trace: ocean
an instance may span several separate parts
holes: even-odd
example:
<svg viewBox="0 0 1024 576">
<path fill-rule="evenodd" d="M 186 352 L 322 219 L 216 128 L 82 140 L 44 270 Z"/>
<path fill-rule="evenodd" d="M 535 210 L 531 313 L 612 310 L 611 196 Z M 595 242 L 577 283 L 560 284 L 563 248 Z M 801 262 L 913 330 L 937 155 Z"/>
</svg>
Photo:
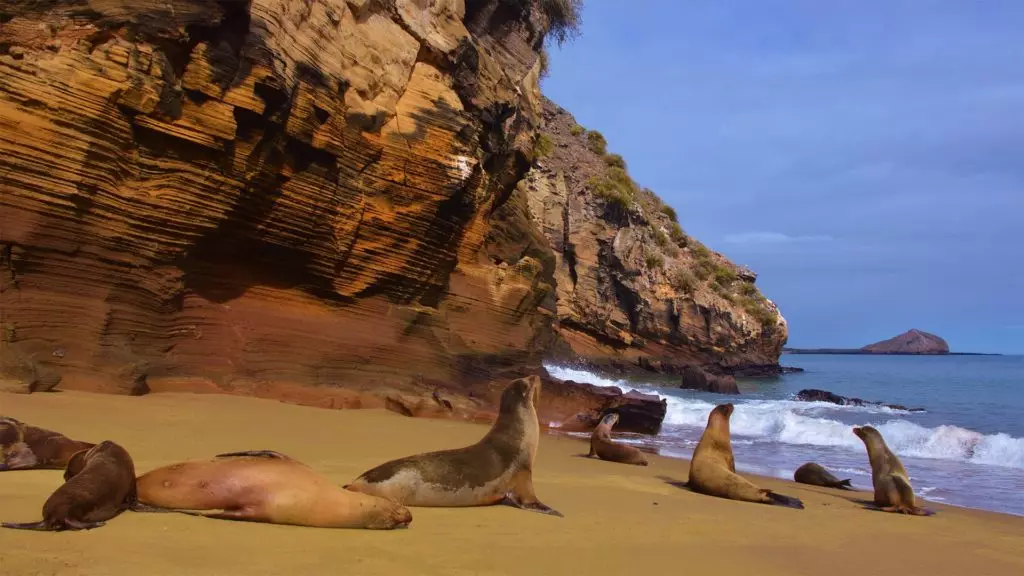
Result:
<svg viewBox="0 0 1024 576">
<path fill-rule="evenodd" d="M 727 396 L 666 387 L 668 377 L 655 375 L 624 380 L 567 366 L 547 365 L 548 372 L 556 378 L 655 393 L 668 400 L 668 411 L 660 434 L 654 438 L 625 435 L 620 440 L 652 447 L 663 456 L 689 458 L 705 426 L 709 412 L 717 403 L 732 402 L 737 406 L 731 419 L 732 442 L 738 471 L 791 479 L 794 470 L 806 461 L 816 461 L 841 478 L 850 478 L 857 489 L 871 490 L 870 468 L 862 442 L 850 430 L 855 424 L 876 426 L 907 469 L 917 494 L 921 499 L 1024 516 L 1024 356 L 872 356 L 783 354 L 781 364 L 806 369 L 801 373 L 787 374 L 771 380 L 739 380 L 741 396 Z M 804 388 L 818 388 L 846 396 L 924 409 L 921 413 L 872 407 L 857 407 L 793 401 L 794 394 Z"/>
</svg>

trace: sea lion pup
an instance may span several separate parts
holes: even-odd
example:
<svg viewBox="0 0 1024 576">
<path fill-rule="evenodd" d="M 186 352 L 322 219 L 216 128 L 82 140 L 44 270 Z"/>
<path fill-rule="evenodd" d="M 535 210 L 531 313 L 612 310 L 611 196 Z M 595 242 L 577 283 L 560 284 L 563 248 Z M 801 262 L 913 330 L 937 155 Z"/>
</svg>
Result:
<svg viewBox="0 0 1024 576">
<path fill-rule="evenodd" d="M 91 449 L 95 444 L 73 440 L 60 433 L 29 425 L 10 417 L 0 417 L 0 471 L 38 469 L 65 469 L 71 457 L 81 451 Z"/>
<path fill-rule="evenodd" d="M 794 479 L 797 483 L 847 490 L 852 490 L 850 479 L 840 480 L 823 467 L 813 462 L 808 462 L 799 467 L 794 474 Z"/>
<path fill-rule="evenodd" d="M 889 449 L 880 432 L 870 426 L 853 427 L 853 431 L 863 442 L 867 450 L 872 472 L 872 480 L 874 491 L 874 502 L 882 511 L 924 516 L 931 516 L 935 512 L 917 506 L 915 496 L 907 472 L 898 457 Z"/>
<path fill-rule="evenodd" d="M 648 466 L 647 459 L 640 450 L 632 446 L 613 443 L 610 432 L 619 419 L 618 413 L 609 413 L 603 417 L 601 421 L 592 434 L 590 442 L 590 452 L 587 457 L 596 456 L 603 460 L 642 466 Z"/>
<path fill-rule="evenodd" d="M 157 511 L 173 511 L 210 518 L 329 528 L 393 529 L 407 526 L 413 520 L 410 511 L 399 504 L 369 495 L 344 490 L 306 465 L 280 453 L 269 451 L 249 451 L 223 454 L 206 461 L 189 461 L 162 467 L 148 472 L 137 479 L 139 505 L 133 509 L 140 512 Z M 204 510 L 220 510 L 212 513 L 195 512 Z"/>
<path fill-rule="evenodd" d="M 9 528 L 52 531 L 71 530 L 86 530 L 98 527 L 132 505 L 135 500 L 135 473 L 132 458 L 124 448 L 111 441 L 104 441 L 90 449 L 81 451 L 72 457 L 64 473 L 65 482 L 48 498 L 43 507 L 43 520 L 33 523 L 3 523 L 2 526 Z"/>
<path fill-rule="evenodd" d="M 702 494 L 743 501 L 779 505 L 800 509 L 804 508 L 803 503 L 798 499 L 775 493 L 770 490 L 760 488 L 736 473 L 730 437 L 729 419 L 734 409 L 733 403 L 717 405 L 710 413 L 706 427 L 691 459 L 688 486 L 691 490 Z"/>
<path fill-rule="evenodd" d="M 477 443 L 464 448 L 426 453 L 390 461 L 364 473 L 344 488 L 353 491 L 376 495 L 412 506 L 435 507 L 461 507 L 505 504 L 524 509 L 559 516 L 563 515 L 539 501 L 534 491 L 532 472 L 539 440 L 539 425 L 536 410 L 542 381 L 535 375 L 511 382 L 502 393 L 498 417 L 487 434 Z"/>
</svg>

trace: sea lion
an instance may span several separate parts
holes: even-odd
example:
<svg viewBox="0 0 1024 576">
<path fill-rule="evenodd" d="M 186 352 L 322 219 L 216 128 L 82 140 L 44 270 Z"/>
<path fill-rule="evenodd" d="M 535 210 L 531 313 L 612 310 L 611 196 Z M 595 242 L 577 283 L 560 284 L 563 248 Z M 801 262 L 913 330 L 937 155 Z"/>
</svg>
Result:
<svg viewBox="0 0 1024 576">
<path fill-rule="evenodd" d="M 644 454 L 638 448 L 613 442 L 610 432 L 619 419 L 618 413 L 610 413 L 604 416 L 592 434 L 590 442 L 590 452 L 587 457 L 596 456 L 603 460 L 647 467 L 648 463 Z"/>
<path fill-rule="evenodd" d="M 840 480 L 823 467 L 813 462 L 808 462 L 799 467 L 794 474 L 794 479 L 797 483 L 847 490 L 852 490 L 850 479 Z"/>
<path fill-rule="evenodd" d="M 206 461 L 188 461 L 155 469 L 137 478 L 138 504 L 136 511 L 173 511 L 210 518 L 329 528 L 393 529 L 407 526 L 413 520 L 410 511 L 402 505 L 373 496 L 344 490 L 305 464 L 277 452 L 260 450 L 222 454 Z M 213 513 L 194 512 L 204 510 L 221 510 Z"/>
<path fill-rule="evenodd" d="M 10 417 L 0 417 L 0 471 L 38 469 L 64 469 L 72 456 L 84 450 L 91 449 L 96 444 L 73 440 L 60 433 L 29 425 Z"/>
<path fill-rule="evenodd" d="M 924 516 L 931 516 L 935 512 L 917 506 L 916 499 L 907 472 L 899 459 L 888 447 L 881 433 L 871 426 L 853 427 L 853 431 L 863 442 L 867 450 L 872 472 L 872 480 L 874 491 L 874 502 L 882 511 Z"/>
<path fill-rule="evenodd" d="M 87 450 L 80 451 L 71 458 L 64 473 L 65 482 L 48 498 L 43 507 L 43 520 L 32 523 L 2 523 L 3 527 L 21 529 L 53 531 L 70 530 L 87 530 L 101 526 L 135 503 L 135 473 L 132 458 L 124 448 L 112 441 L 105 441 Z"/>
<path fill-rule="evenodd" d="M 698 493 L 735 500 L 780 505 L 800 509 L 804 507 L 799 499 L 785 496 L 766 489 L 760 488 L 736 473 L 730 437 L 729 419 L 734 409 L 733 403 L 717 405 L 710 413 L 706 427 L 691 459 L 688 487 Z"/>
<path fill-rule="evenodd" d="M 487 434 L 477 443 L 464 448 L 426 453 L 389 461 L 362 474 L 345 489 L 380 496 L 411 506 L 436 507 L 463 507 L 502 504 L 558 516 L 563 515 L 539 501 L 534 490 L 532 475 L 539 438 L 539 425 L 536 409 L 541 387 L 540 377 L 531 376 L 513 381 L 503 390 L 497 419 Z"/>
</svg>

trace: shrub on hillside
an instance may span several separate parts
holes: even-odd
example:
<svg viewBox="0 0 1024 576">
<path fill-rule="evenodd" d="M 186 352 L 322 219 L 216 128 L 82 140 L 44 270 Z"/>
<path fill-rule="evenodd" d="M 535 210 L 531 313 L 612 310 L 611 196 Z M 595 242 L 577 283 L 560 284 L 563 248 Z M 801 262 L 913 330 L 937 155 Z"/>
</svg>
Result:
<svg viewBox="0 0 1024 576">
<path fill-rule="evenodd" d="M 548 35 L 555 39 L 559 44 L 578 36 L 582 22 L 582 12 L 583 0 L 541 0 L 540 5 L 549 22 Z"/>
<path fill-rule="evenodd" d="M 738 279 L 736 272 L 730 268 L 722 266 L 717 266 L 714 271 L 714 282 L 724 287 L 729 287 Z"/>
<path fill-rule="evenodd" d="M 569 129 L 571 136 L 580 136 L 587 130 L 578 124 L 573 124 Z"/>
<path fill-rule="evenodd" d="M 599 132 L 594 130 L 587 131 L 588 146 L 591 151 L 603 157 L 607 152 L 607 142 L 603 135 Z"/>
<path fill-rule="evenodd" d="M 549 56 L 548 52 L 546 48 L 542 48 L 539 57 L 540 67 L 539 76 L 542 80 L 547 77 L 549 73 Z"/>
<path fill-rule="evenodd" d="M 669 217 L 670 221 L 677 223 L 678 219 L 675 209 L 665 203 L 660 209 L 662 213 Z"/>
<path fill-rule="evenodd" d="M 626 164 L 624 159 L 621 155 L 617 154 L 608 154 L 604 156 L 604 160 L 605 164 L 611 167 L 619 168 L 625 170 L 626 168 Z"/>
<path fill-rule="evenodd" d="M 672 285 L 677 289 L 685 293 L 693 293 L 696 289 L 698 282 L 697 278 L 689 271 L 681 268 L 676 270 L 672 276 L 671 281 Z"/>
<path fill-rule="evenodd" d="M 670 228 L 670 237 L 679 247 L 686 247 L 688 244 L 688 238 L 678 223 L 673 222 Z"/>
<path fill-rule="evenodd" d="M 664 259 L 661 255 L 654 252 L 647 252 L 645 255 L 645 262 L 648 268 L 653 270 L 663 268 L 664 264 Z"/>
<path fill-rule="evenodd" d="M 534 145 L 534 154 L 535 158 L 542 158 L 550 156 L 554 150 L 554 144 L 550 137 L 543 133 L 540 133 L 535 140 Z"/>
</svg>

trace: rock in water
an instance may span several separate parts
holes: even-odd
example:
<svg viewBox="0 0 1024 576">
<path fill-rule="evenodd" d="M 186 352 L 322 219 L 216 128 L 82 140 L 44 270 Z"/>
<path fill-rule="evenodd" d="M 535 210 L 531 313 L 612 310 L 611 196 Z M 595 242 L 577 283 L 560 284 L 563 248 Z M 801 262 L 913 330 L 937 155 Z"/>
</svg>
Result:
<svg viewBox="0 0 1024 576">
<path fill-rule="evenodd" d="M 714 393 L 725 394 L 740 394 L 736 380 L 732 375 L 719 375 L 713 374 L 702 368 L 694 366 L 687 366 L 683 371 L 681 383 L 681 388 L 705 391 Z"/>
<path fill-rule="evenodd" d="M 795 399 L 799 401 L 814 402 L 825 402 L 840 405 L 863 406 L 879 406 L 897 410 L 916 412 L 924 411 L 924 408 L 907 408 L 906 406 L 872 401 L 866 401 L 859 398 L 842 396 L 828 391 L 816 389 L 803 389 L 796 394 Z"/>
<path fill-rule="evenodd" d="M 933 354 L 937 355 L 948 354 L 950 350 L 946 341 L 940 337 L 917 329 L 912 329 L 900 335 L 877 343 L 864 346 L 861 350 L 868 353 L 885 354 L 917 354 L 926 355 Z"/>
</svg>

